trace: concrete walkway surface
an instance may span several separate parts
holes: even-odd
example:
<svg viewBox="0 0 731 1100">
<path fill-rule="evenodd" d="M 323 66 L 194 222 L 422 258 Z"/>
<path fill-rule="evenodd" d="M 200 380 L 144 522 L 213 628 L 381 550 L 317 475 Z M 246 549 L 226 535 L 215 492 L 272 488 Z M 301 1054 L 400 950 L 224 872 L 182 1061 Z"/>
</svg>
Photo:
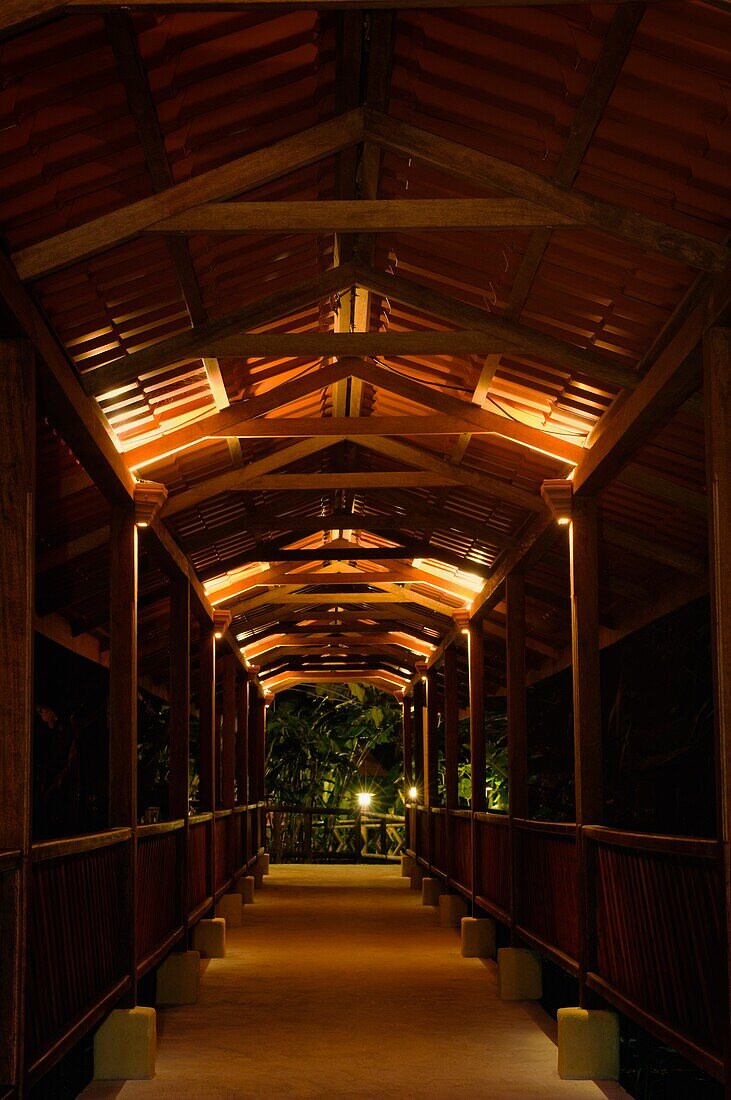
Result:
<svg viewBox="0 0 731 1100">
<path fill-rule="evenodd" d="M 439 928 L 437 912 L 424 906 L 395 866 L 274 866 L 254 904 L 244 908 L 244 927 L 227 932 L 227 958 L 205 962 L 201 997 L 196 1005 L 158 1011 L 157 1076 L 151 1081 L 93 1083 L 81 1095 L 88 1100 L 238 1100 L 245 1098 L 308 1098 L 388 1100 L 479 1100 L 597 1100 L 627 1096 L 617 1085 L 561 1081 L 556 1073 L 555 1023 L 534 1003 L 502 1003 L 497 997 L 495 964 L 461 957 L 458 931 Z"/>
</svg>

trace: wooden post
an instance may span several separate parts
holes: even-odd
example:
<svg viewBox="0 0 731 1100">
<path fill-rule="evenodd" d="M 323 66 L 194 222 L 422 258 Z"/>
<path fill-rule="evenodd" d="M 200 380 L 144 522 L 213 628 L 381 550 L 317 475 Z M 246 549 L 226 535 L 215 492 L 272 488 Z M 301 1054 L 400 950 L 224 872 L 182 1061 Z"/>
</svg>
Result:
<svg viewBox="0 0 731 1100">
<path fill-rule="evenodd" d="M 200 774 L 199 801 L 201 811 L 216 812 L 215 765 L 215 638 L 212 624 L 200 627 L 199 656 L 199 706 Z M 215 833 L 214 822 L 207 824 L 206 866 L 208 889 L 208 895 L 213 898 L 215 891 Z"/>
<path fill-rule="evenodd" d="M 457 651 L 456 642 L 452 642 L 445 650 L 444 661 L 444 718 L 445 740 L 445 804 L 448 810 L 455 810 L 458 806 L 459 719 Z"/>
<path fill-rule="evenodd" d="M 221 801 L 223 809 L 232 809 L 234 805 L 235 783 L 236 674 L 237 670 L 235 657 L 232 653 L 226 653 L 222 660 L 222 681 L 223 693 L 222 726 L 221 781 Z"/>
<path fill-rule="evenodd" d="M 253 678 L 248 683 L 249 695 L 249 735 L 248 739 L 249 757 L 248 771 L 249 779 L 249 803 L 253 804 L 259 800 L 258 791 L 258 710 L 257 706 L 258 694 L 257 686 Z"/>
<path fill-rule="evenodd" d="M 176 883 L 176 903 L 178 924 L 187 925 L 189 817 L 190 695 L 190 596 L 188 578 L 181 575 L 170 580 L 170 610 L 169 633 L 170 676 L 169 754 L 170 762 L 169 793 L 169 817 L 173 820 L 183 818 L 183 830 L 177 834 L 176 853 L 177 866 Z M 185 942 L 181 941 L 178 946 L 181 950 L 185 950 Z"/>
<path fill-rule="evenodd" d="M 471 621 L 469 627 L 469 685 L 470 707 L 470 748 L 471 770 L 471 808 L 473 812 L 484 812 L 486 807 L 486 759 L 485 736 L 484 681 L 484 635 L 481 621 Z"/>
<path fill-rule="evenodd" d="M 711 592 L 711 616 L 714 645 L 714 690 L 717 766 L 716 774 L 718 831 L 723 851 L 723 887 L 725 904 L 727 996 L 731 1004 L 731 580 L 728 567 L 728 549 L 731 544 L 731 329 L 713 329 L 707 335 L 704 346 L 706 425 L 707 486 L 709 504 L 709 565 Z M 731 1049 L 731 1035 L 727 1035 L 727 1095 L 731 1090 L 728 1060 Z"/>
<path fill-rule="evenodd" d="M 267 704 L 263 698 L 259 697 L 260 712 L 258 729 L 259 745 L 258 755 L 259 765 L 259 801 L 264 801 L 266 798 L 266 726 Z M 263 837 L 260 836 L 260 847 L 263 842 Z"/>
<path fill-rule="evenodd" d="M 413 740 L 412 701 L 410 697 L 404 697 L 402 701 L 403 758 L 404 792 L 406 799 L 410 789 L 413 785 Z"/>
<path fill-rule="evenodd" d="M 0 954 L 0 1093 L 5 1094 L 5 1086 L 15 1086 L 18 1093 L 22 1090 L 27 893 L 31 836 L 31 764 L 33 697 L 33 634 L 35 542 L 36 370 L 30 343 L 4 340 L 0 344 L 0 496 L 2 520 L 0 527 L 0 704 L 0 850 L 18 853 L 2 874 L 4 911 Z"/>
<path fill-rule="evenodd" d="M 248 805 L 249 767 L 249 756 L 248 721 L 249 717 L 248 678 L 245 672 L 239 672 L 236 690 L 237 722 L 236 769 L 237 803 L 241 805 Z"/>
<path fill-rule="evenodd" d="M 515 930 L 519 908 L 520 858 L 518 847 L 518 836 L 514 827 L 514 819 L 528 817 L 528 784 L 527 761 L 525 628 L 525 602 L 524 579 L 521 575 L 510 573 L 506 579 L 506 642 L 509 802 L 510 902 L 511 942 L 516 943 Z"/>
<path fill-rule="evenodd" d="M 136 908 L 137 806 L 137 617 L 138 543 L 133 504 L 112 506 L 110 520 L 110 581 L 109 696 L 110 718 L 109 826 L 129 826 L 132 830 L 129 851 L 123 927 L 127 936 L 126 950 L 131 987 L 126 1000 L 128 1006 L 136 1005 Z"/>
<path fill-rule="evenodd" d="M 596 500 L 592 498 L 577 498 L 573 501 L 569 534 L 572 636 L 573 703 L 576 813 L 579 875 L 579 987 L 580 1003 L 583 1008 L 590 997 L 584 980 L 593 963 L 594 923 L 594 872 L 591 849 L 583 834 L 583 826 L 603 824 L 602 732 L 600 684 L 598 591 L 598 541 Z"/>
<path fill-rule="evenodd" d="M 428 807 L 436 806 L 438 802 L 438 706 L 437 683 L 437 669 L 432 666 L 426 672 L 426 721 L 424 731 L 424 763 L 425 773 L 424 796 L 424 804 Z"/>
<path fill-rule="evenodd" d="M 169 735 L 170 767 L 169 810 L 171 819 L 187 818 L 189 802 L 189 727 L 190 705 L 190 603 L 188 579 L 182 576 L 171 581 L 169 650 L 170 654 L 170 712 Z"/>
<path fill-rule="evenodd" d="M 423 753 L 424 739 L 424 684 L 420 679 L 414 684 L 413 693 L 413 705 L 412 728 L 414 759 L 414 784 L 418 789 L 417 803 L 423 803 L 425 797 L 424 788 L 424 757 Z"/>
</svg>

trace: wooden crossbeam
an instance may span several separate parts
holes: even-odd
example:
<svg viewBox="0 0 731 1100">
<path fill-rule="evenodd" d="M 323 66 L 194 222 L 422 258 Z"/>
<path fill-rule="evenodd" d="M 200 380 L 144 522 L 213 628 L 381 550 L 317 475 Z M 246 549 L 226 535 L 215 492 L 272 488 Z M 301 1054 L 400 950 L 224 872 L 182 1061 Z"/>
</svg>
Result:
<svg viewBox="0 0 731 1100">
<path fill-rule="evenodd" d="M 281 583 L 308 586 L 335 584 L 340 585 L 378 585 L 410 582 L 433 587 L 445 594 L 461 600 L 468 600 L 474 595 L 474 591 L 456 582 L 441 578 L 403 563 L 388 563 L 389 567 L 381 571 L 367 570 L 348 572 L 339 571 L 297 572 L 292 571 L 302 563 L 292 562 L 262 571 L 231 582 L 227 586 L 214 589 L 210 593 L 211 602 L 216 605 L 256 588 L 276 586 Z"/>
<path fill-rule="evenodd" d="M 357 282 L 376 294 L 402 303 L 465 328 L 480 330 L 500 341 L 501 349 L 534 356 L 575 373 L 580 373 L 616 389 L 632 389 L 638 384 L 638 377 L 634 371 L 615 363 L 609 358 L 592 351 L 581 349 L 562 340 L 508 320 L 496 317 L 484 309 L 458 300 L 397 275 L 388 275 L 359 263 L 356 270 Z"/>
<path fill-rule="evenodd" d="M 522 199 L 499 198 L 495 199 L 434 199 L 418 200 L 380 199 L 209 203 L 195 207 L 148 227 L 148 232 L 193 234 L 203 232 L 213 234 L 331 232 L 350 232 L 374 233 L 386 230 L 477 230 L 571 225 L 577 223 L 565 215 Z"/>
<path fill-rule="evenodd" d="M 264 296 L 233 312 L 215 320 L 201 324 L 87 372 L 81 377 L 87 392 L 96 396 L 145 376 L 172 364 L 212 354 L 209 344 L 212 338 L 226 337 L 241 331 L 271 323 L 297 310 L 324 300 L 341 291 L 352 282 L 354 271 L 347 264 L 306 280 L 299 285 Z"/>
<path fill-rule="evenodd" d="M 293 586 L 282 586 L 274 592 L 269 592 L 228 608 L 233 614 L 244 613 L 266 604 L 331 607 L 388 603 L 413 603 L 434 610 L 443 615 L 451 616 L 453 607 L 412 591 L 401 588 L 397 590 L 356 593 L 344 591 L 331 591 L 311 593 L 307 594 L 292 590 L 301 588 L 302 584 Z"/>
<path fill-rule="evenodd" d="M 339 356 L 368 356 L 373 357 L 419 355 L 428 356 L 479 355 L 491 350 L 509 346 L 503 341 L 501 345 L 497 338 L 475 330 L 423 330 L 412 332 L 388 331 L 351 332 L 346 330 L 339 332 L 272 333 L 243 331 L 229 336 L 213 336 L 202 345 L 200 354 L 213 355 L 220 357 L 271 358 L 333 358 Z"/>
<path fill-rule="evenodd" d="M 356 144 L 363 139 L 363 113 L 356 109 L 238 158 L 171 187 L 16 252 L 12 258 L 18 273 L 23 280 L 35 279 L 129 240 L 155 223 L 205 202 L 239 195 Z"/>
<path fill-rule="evenodd" d="M 365 110 L 365 137 L 391 152 L 414 157 L 453 174 L 537 203 L 591 227 L 639 247 L 655 251 L 686 265 L 705 271 L 720 272 L 727 262 L 726 247 L 682 230 L 677 229 L 638 213 L 572 189 L 531 171 L 454 142 L 381 113 Z"/>
</svg>

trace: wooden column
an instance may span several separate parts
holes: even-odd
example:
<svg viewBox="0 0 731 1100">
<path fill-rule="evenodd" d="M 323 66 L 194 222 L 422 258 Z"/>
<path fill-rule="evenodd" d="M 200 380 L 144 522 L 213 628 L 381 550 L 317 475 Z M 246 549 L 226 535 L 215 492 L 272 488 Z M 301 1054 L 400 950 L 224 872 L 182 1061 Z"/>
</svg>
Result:
<svg viewBox="0 0 731 1100">
<path fill-rule="evenodd" d="M 258 752 L 259 748 L 258 735 L 258 690 L 255 682 L 252 678 L 248 683 L 249 713 L 249 735 L 248 739 L 249 755 L 248 771 L 249 775 L 249 801 L 251 805 L 259 800 L 258 775 Z"/>
<path fill-rule="evenodd" d="M 528 817 L 527 733 L 526 721 L 525 601 L 524 579 L 521 575 L 509 574 L 506 579 L 506 676 L 508 737 L 510 881 L 510 898 L 511 938 L 515 942 L 515 928 L 519 906 L 519 887 L 520 877 L 518 839 L 514 826 L 514 819 Z"/>
<path fill-rule="evenodd" d="M 412 702 L 411 697 L 404 697 L 402 701 L 403 758 L 404 790 L 405 798 L 408 798 L 408 792 L 414 784 L 413 777 L 413 735 Z"/>
<path fill-rule="evenodd" d="M 249 770 L 249 741 L 248 736 L 249 720 L 248 677 L 245 672 L 240 671 L 237 678 L 236 691 L 237 726 L 236 753 L 236 770 L 237 804 L 242 805 L 248 804 Z"/>
<path fill-rule="evenodd" d="M 731 1007 L 731 576 L 728 565 L 728 555 L 731 544 L 731 329 L 713 329 L 707 335 L 704 347 L 706 422 L 707 487 L 709 505 L 709 565 L 711 592 L 711 615 L 714 645 L 714 691 L 717 763 L 717 800 L 718 834 L 722 842 L 724 874 L 723 880 L 726 926 L 727 996 Z M 731 1035 L 727 1035 L 726 1050 L 731 1052 Z"/>
<path fill-rule="evenodd" d="M 424 793 L 424 805 L 431 807 L 436 806 L 438 802 L 438 706 L 437 671 L 436 667 L 430 667 L 426 674 L 426 720 L 424 730 L 424 770 L 425 774 Z"/>
<path fill-rule="evenodd" d="M 199 648 L 199 712 L 200 768 L 199 802 L 201 811 L 216 812 L 215 763 L 215 638 L 212 624 L 201 625 Z M 206 824 L 207 833 L 206 866 L 208 896 L 213 897 L 215 890 L 215 830 L 213 822 Z"/>
<path fill-rule="evenodd" d="M 109 826 L 129 826 L 132 830 L 127 868 L 124 919 L 121 926 L 125 929 L 127 965 L 130 981 L 130 989 L 125 1001 L 127 1007 L 136 1005 L 136 952 L 137 772 L 137 619 L 138 541 L 133 504 L 112 506 L 110 520 L 110 605 L 109 672 L 110 743 L 109 764 Z"/>
<path fill-rule="evenodd" d="M 486 759 L 485 736 L 484 681 L 484 635 L 481 621 L 471 621 L 469 627 L 469 685 L 470 707 L 470 748 L 471 770 L 471 808 L 473 812 L 484 812 L 486 805 Z"/>
<path fill-rule="evenodd" d="M 602 736 L 599 647 L 597 506 L 594 498 L 575 498 L 569 533 L 572 639 L 573 700 L 576 817 L 579 864 L 579 958 L 580 1001 L 582 1006 L 588 1001 L 585 976 L 592 967 L 594 932 L 593 868 L 590 847 L 584 840 L 582 826 L 603 824 Z"/>
<path fill-rule="evenodd" d="M 448 809 L 456 809 L 458 805 L 459 718 L 457 651 L 456 641 L 446 647 L 444 658 L 444 719 L 445 741 L 445 804 Z"/>
<path fill-rule="evenodd" d="M 267 706 L 264 698 L 258 697 L 260 708 L 260 712 L 258 728 L 259 748 L 258 752 L 259 768 L 259 801 L 264 801 L 266 798 L 266 726 Z M 264 839 L 260 837 L 260 845 Z"/>
<path fill-rule="evenodd" d="M 425 795 L 424 757 L 423 753 L 424 739 L 424 712 L 425 684 L 419 679 L 415 684 L 413 690 L 413 708 L 412 725 L 414 756 L 414 784 L 418 789 L 417 803 L 423 803 Z"/>
<path fill-rule="evenodd" d="M 189 731 L 190 709 L 190 605 L 188 579 L 182 576 L 171 581 L 170 600 L 170 704 L 169 737 L 170 766 L 169 809 L 171 819 L 187 818 L 189 802 Z"/>
<path fill-rule="evenodd" d="M 223 703 L 222 714 L 221 791 L 222 808 L 231 810 L 234 805 L 235 786 L 236 712 L 236 682 L 237 664 L 233 653 L 226 653 L 221 662 L 222 670 Z"/>
<path fill-rule="evenodd" d="M 1 872 L 3 920 L 0 954 L 0 1095 L 6 1086 L 20 1086 L 23 1072 L 23 1048 L 26 920 L 31 832 L 31 764 L 33 697 L 33 632 L 35 549 L 34 533 L 36 432 L 35 363 L 30 345 L 20 341 L 1 341 L 0 346 L 0 544 L 0 692 L 0 851 L 15 852 Z"/>
</svg>

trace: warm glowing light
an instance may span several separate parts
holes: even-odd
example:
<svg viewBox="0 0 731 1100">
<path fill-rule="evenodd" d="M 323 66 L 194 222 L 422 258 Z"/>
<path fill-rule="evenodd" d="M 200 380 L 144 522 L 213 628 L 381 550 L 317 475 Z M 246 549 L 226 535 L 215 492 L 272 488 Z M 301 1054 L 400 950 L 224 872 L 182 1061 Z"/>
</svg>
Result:
<svg viewBox="0 0 731 1100">
<path fill-rule="evenodd" d="M 470 635 L 469 634 L 469 629 L 467 628 L 462 628 L 461 631 L 462 634 L 466 636 Z"/>
<path fill-rule="evenodd" d="M 414 785 L 409 789 L 408 796 L 411 801 L 417 801 L 418 797 L 418 790 Z"/>
<path fill-rule="evenodd" d="M 140 528 L 145 528 L 149 526 L 148 522 L 144 521 L 138 521 L 137 523 L 137 527 Z"/>
<path fill-rule="evenodd" d="M 366 791 L 362 791 L 358 793 L 358 804 L 361 809 L 365 809 L 369 808 L 371 803 L 372 797 L 371 793 Z"/>
<path fill-rule="evenodd" d="M 570 518 L 566 516 L 562 516 L 557 519 L 557 523 L 562 526 L 567 526 L 570 522 Z"/>
<path fill-rule="evenodd" d="M 221 631 L 216 631 L 214 634 L 215 639 L 220 640 L 222 639 L 223 635 Z"/>
</svg>

